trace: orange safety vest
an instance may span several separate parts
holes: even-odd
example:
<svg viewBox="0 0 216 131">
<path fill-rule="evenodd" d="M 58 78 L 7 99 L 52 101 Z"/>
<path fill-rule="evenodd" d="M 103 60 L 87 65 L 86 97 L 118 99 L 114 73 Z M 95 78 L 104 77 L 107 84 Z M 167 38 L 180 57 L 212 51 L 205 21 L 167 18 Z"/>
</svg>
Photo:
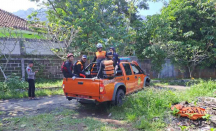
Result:
<svg viewBox="0 0 216 131">
<path fill-rule="evenodd" d="M 106 57 L 106 51 L 100 51 L 102 52 L 97 51 L 96 54 L 97 59 L 105 59 Z"/>
<path fill-rule="evenodd" d="M 104 60 L 103 63 L 105 67 L 103 71 L 103 74 L 106 76 L 104 77 L 111 78 L 109 77 L 114 77 L 114 70 L 113 61 L 111 60 Z"/>
<path fill-rule="evenodd" d="M 76 64 L 77 65 L 81 64 L 81 70 L 83 70 L 83 65 L 81 61 L 79 59 Z"/>
</svg>

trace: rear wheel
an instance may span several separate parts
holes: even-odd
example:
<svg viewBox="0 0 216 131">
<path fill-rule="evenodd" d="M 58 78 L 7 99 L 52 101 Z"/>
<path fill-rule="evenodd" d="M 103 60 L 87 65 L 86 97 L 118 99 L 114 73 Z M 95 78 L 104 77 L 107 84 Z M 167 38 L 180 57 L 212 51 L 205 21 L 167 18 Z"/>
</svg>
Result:
<svg viewBox="0 0 216 131">
<path fill-rule="evenodd" d="M 145 84 L 145 86 L 150 86 L 150 79 L 146 79 Z"/>
<path fill-rule="evenodd" d="M 121 89 L 120 88 L 117 92 L 115 101 L 115 105 L 120 106 L 123 104 L 123 100 L 125 96 L 125 94 L 123 90 Z"/>
</svg>

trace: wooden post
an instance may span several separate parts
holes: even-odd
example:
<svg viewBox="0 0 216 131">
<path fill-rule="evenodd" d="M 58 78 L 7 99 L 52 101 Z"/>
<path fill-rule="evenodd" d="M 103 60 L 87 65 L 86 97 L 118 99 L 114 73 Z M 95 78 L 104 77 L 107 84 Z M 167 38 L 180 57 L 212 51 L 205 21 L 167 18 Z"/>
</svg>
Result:
<svg viewBox="0 0 216 131">
<path fill-rule="evenodd" d="M 25 77 L 25 67 L 24 60 L 25 59 L 21 58 L 21 66 L 22 78 L 24 81 Z"/>
</svg>

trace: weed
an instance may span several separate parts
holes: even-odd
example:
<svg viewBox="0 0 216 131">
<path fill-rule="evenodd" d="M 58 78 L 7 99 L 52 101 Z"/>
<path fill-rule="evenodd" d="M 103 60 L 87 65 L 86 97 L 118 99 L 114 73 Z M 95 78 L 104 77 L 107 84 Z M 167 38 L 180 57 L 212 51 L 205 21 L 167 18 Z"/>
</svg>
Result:
<svg viewBox="0 0 216 131">
<path fill-rule="evenodd" d="M 188 130 L 189 127 L 185 126 L 179 126 L 181 129 L 181 131 L 185 131 Z"/>
<path fill-rule="evenodd" d="M 205 114 L 205 116 L 202 116 L 202 118 L 207 120 L 209 123 L 211 116 L 210 114 Z"/>
<path fill-rule="evenodd" d="M 179 113 L 179 109 L 175 108 L 174 108 L 172 112 L 173 115 L 177 115 Z"/>
</svg>

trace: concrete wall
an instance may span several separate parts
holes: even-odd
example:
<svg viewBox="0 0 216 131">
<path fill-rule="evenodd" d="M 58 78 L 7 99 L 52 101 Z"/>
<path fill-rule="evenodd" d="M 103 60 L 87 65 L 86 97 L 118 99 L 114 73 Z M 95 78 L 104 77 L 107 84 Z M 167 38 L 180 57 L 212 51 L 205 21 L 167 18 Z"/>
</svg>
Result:
<svg viewBox="0 0 216 131">
<path fill-rule="evenodd" d="M 189 78 L 189 73 L 187 68 L 186 67 L 182 67 L 186 71 L 183 74 L 173 65 L 169 59 L 167 59 L 165 64 L 163 65 L 163 69 L 161 71 L 159 75 L 159 78 Z M 201 69 L 195 69 L 192 76 L 195 78 L 208 78 L 206 79 L 212 78 L 216 78 L 216 68 L 206 68 L 206 69 L 199 70 Z M 154 72 L 156 71 L 151 70 L 151 61 L 147 59 L 145 60 L 138 60 L 138 62 L 142 69 L 146 71 L 146 74 L 150 76 L 152 78 L 158 78 L 158 73 Z"/>
<path fill-rule="evenodd" d="M 11 74 L 16 73 L 16 75 L 21 77 L 22 78 L 27 78 L 27 75 L 25 70 L 28 65 L 29 60 L 30 61 L 33 61 L 34 63 L 33 71 L 40 71 L 36 74 L 36 78 L 42 78 L 55 79 L 59 79 L 63 78 L 63 76 L 61 70 L 62 60 L 57 58 L 58 57 L 43 57 L 45 56 L 36 58 L 36 56 L 28 56 L 28 58 L 26 58 L 18 56 L 11 56 L 13 57 L 9 62 L 6 67 L 5 72 L 6 76 L 10 76 Z M 0 64 L 4 66 L 6 62 L 6 60 L 0 60 Z M 3 75 L 4 74 L 0 73 L 0 81 L 2 81 L 4 80 Z M 77 58 L 73 61 L 75 61 L 80 58 Z"/>
</svg>

